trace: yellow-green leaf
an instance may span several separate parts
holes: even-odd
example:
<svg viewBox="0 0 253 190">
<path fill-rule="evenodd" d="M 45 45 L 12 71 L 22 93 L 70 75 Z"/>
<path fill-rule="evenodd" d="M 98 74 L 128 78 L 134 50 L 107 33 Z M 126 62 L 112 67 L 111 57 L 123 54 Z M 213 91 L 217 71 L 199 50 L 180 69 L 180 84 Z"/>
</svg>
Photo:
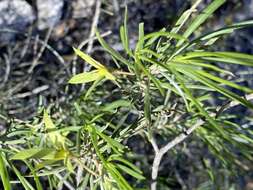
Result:
<svg viewBox="0 0 253 190">
<path fill-rule="evenodd" d="M 44 110 L 43 121 L 43 122 L 45 125 L 46 130 L 50 132 L 47 133 L 47 135 L 50 140 L 56 147 L 61 146 L 59 147 L 64 147 L 65 143 L 65 137 L 61 135 L 59 131 L 51 131 L 55 129 L 56 129 L 56 128 L 48 114 L 46 110 Z"/>
<path fill-rule="evenodd" d="M 49 154 L 45 155 L 47 156 L 42 157 L 43 160 L 64 160 L 69 154 L 69 152 L 63 149 L 62 149 L 58 151 L 54 151 Z"/>
<path fill-rule="evenodd" d="M 88 55 L 78 49 L 74 48 L 73 48 L 76 54 L 80 57 L 85 61 L 97 69 L 97 70 L 87 73 L 83 73 L 76 75 L 70 79 L 69 83 L 76 84 L 81 83 L 85 83 L 97 80 L 100 77 L 104 77 L 107 79 L 115 81 L 116 80 L 114 76 L 100 63 Z"/>
<path fill-rule="evenodd" d="M 65 162 L 65 164 L 69 172 L 74 173 L 75 173 L 74 168 L 74 167 L 71 162 L 71 159 L 68 157 L 66 157 Z"/>
<path fill-rule="evenodd" d="M 100 76 L 101 78 L 101 73 L 97 70 L 93 70 L 95 71 L 81 73 L 73 76 L 69 81 L 68 83 L 75 84 L 86 83 L 91 82 L 97 80 Z"/>
<path fill-rule="evenodd" d="M 77 55 L 83 59 L 85 61 L 94 67 L 98 69 L 103 68 L 105 67 L 100 63 L 91 57 L 87 54 L 86 54 L 78 49 L 74 48 L 73 48 L 76 55 Z"/>
<path fill-rule="evenodd" d="M 16 153 L 15 155 L 11 157 L 11 160 L 23 160 L 31 158 L 38 158 L 38 159 L 42 158 L 46 156 L 55 150 L 51 149 L 45 148 L 30 148 L 32 149 L 21 150 L 21 151 Z"/>
</svg>

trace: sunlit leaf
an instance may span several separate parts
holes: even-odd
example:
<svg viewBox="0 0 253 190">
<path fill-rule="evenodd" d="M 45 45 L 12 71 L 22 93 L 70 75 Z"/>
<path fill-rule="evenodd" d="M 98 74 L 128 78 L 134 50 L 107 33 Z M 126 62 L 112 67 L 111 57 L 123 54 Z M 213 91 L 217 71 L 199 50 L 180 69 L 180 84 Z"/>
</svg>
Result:
<svg viewBox="0 0 253 190">
<path fill-rule="evenodd" d="M 46 110 L 44 110 L 43 120 L 44 126 L 45 124 L 45 128 L 48 132 L 47 135 L 52 143 L 56 146 L 66 147 L 65 146 L 65 137 L 61 135 L 59 131 L 51 131 L 53 130 L 57 129 L 56 128 L 48 114 Z"/>
<path fill-rule="evenodd" d="M 83 59 L 85 61 L 94 67 L 98 69 L 104 68 L 104 66 L 100 63 L 91 57 L 87 54 L 86 54 L 78 49 L 74 48 L 73 48 L 76 55 L 77 55 Z"/>
<path fill-rule="evenodd" d="M 94 70 L 94 71 L 82 73 L 75 75 L 70 79 L 68 83 L 75 84 L 86 83 L 91 82 L 97 80 L 100 76 L 101 78 L 101 75 L 98 70 Z"/>
<path fill-rule="evenodd" d="M 31 158 L 41 158 L 54 151 L 54 149 L 42 148 L 33 148 L 29 149 L 23 150 L 17 153 L 10 158 L 13 160 L 23 160 Z"/>
</svg>

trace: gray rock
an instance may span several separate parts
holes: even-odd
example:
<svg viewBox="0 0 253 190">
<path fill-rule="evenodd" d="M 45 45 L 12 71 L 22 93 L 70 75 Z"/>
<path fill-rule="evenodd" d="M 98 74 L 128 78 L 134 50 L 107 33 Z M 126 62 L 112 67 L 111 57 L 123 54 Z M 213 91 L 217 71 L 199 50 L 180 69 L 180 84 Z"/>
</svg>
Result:
<svg viewBox="0 0 253 190">
<path fill-rule="evenodd" d="M 28 25 L 32 23 L 35 19 L 36 18 L 32 8 L 26 1 L 22 0 L 4 0 L 0 1 L 0 28 L 1 30 L 6 29 L 11 29 L 19 31 L 21 31 L 25 30 Z M 5 42 L 10 40 L 10 39 L 15 35 L 7 32 L 5 33 L 1 32 L 0 35 L 0 40 Z"/>
<path fill-rule="evenodd" d="M 73 18 L 84 18 L 92 15 L 93 14 L 92 12 L 92 8 L 95 3 L 95 0 L 76 0 L 72 2 L 73 14 Z"/>
<path fill-rule="evenodd" d="M 54 26 L 60 21 L 62 14 L 64 2 L 63 0 L 37 0 L 38 19 L 38 28 L 41 30 Z"/>
</svg>

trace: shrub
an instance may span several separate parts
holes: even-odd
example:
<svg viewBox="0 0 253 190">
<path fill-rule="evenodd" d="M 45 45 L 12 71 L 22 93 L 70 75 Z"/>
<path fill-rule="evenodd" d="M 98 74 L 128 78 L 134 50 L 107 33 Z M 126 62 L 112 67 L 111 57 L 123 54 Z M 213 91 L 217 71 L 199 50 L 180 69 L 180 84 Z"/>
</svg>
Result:
<svg viewBox="0 0 253 190">
<path fill-rule="evenodd" d="M 233 82 L 227 79 L 235 77 L 232 72 L 222 68 L 222 64 L 234 64 L 253 67 L 253 55 L 233 52 L 210 51 L 210 46 L 215 46 L 215 42 L 223 36 L 231 33 L 235 30 L 252 26 L 253 21 L 244 21 L 197 36 L 192 35 L 226 0 L 213 0 L 201 13 L 191 20 L 191 16 L 200 2 L 199 0 L 188 10 L 183 13 L 171 30 L 164 29 L 148 34 L 144 34 L 144 23 L 139 23 L 139 37 L 134 49 L 130 48 L 127 24 L 127 8 L 124 23 L 120 30 L 120 38 L 125 51 L 124 56 L 111 48 L 97 31 L 97 38 L 103 47 L 111 56 L 113 62 L 109 68 L 78 49 L 74 49 L 75 53 L 94 68 L 90 71 L 73 76 L 68 82 L 72 84 L 86 84 L 87 91 L 73 103 L 73 108 L 64 113 L 68 118 L 67 124 L 62 123 L 61 114 L 54 123 L 48 113 L 50 109 L 43 110 L 43 118 L 35 118 L 33 122 L 24 122 L 16 121 L 1 137 L 0 172 L 2 181 L 5 189 L 11 189 L 10 174 L 16 176 L 15 180 L 22 184 L 25 189 L 43 189 L 44 184 L 49 184 L 50 189 L 59 188 L 64 185 L 69 189 L 127 189 L 148 188 L 150 182 L 152 190 L 157 189 L 157 182 L 160 188 L 166 188 L 162 184 L 162 179 L 158 177 L 160 163 L 167 152 L 187 139 L 193 132 L 198 143 L 198 139 L 205 143 L 212 154 L 218 158 L 223 168 L 231 169 L 240 167 L 248 169 L 244 161 L 252 162 L 252 130 L 244 128 L 238 124 L 231 121 L 232 115 L 224 111 L 240 104 L 252 110 L 252 89 Z M 152 146 L 154 154 L 152 166 L 147 169 L 151 174 L 143 173 L 135 164 L 136 159 L 125 142 L 135 135 L 142 135 Z M 216 178 L 207 159 L 203 159 L 204 165 L 211 179 L 215 183 Z M 238 95 L 235 90 L 245 94 L 243 98 Z M 179 154 L 180 149 L 176 149 L 175 155 Z"/>
</svg>

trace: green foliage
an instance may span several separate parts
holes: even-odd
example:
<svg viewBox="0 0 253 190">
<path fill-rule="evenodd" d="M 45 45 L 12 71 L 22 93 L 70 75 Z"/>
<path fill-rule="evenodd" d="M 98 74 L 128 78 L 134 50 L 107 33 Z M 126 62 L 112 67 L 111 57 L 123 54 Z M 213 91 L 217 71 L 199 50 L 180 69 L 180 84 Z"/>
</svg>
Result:
<svg viewBox="0 0 253 190">
<path fill-rule="evenodd" d="M 6 164 L 4 162 L 3 155 L 1 151 L 0 156 L 0 173 L 1 179 L 3 183 L 4 188 L 5 190 L 9 190 L 11 189 L 11 185 L 9 180 L 9 176 L 7 171 Z"/>
<path fill-rule="evenodd" d="M 84 61 L 93 66 L 95 70 L 75 75 L 69 80 L 70 84 L 94 82 L 86 92 L 85 97 L 81 97 L 74 102 L 74 106 L 67 112 L 68 119 L 64 122 L 60 119 L 62 115 L 49 115 L 46 110 L 40 112 L 40 117 L 34 119 L 33 123 L 14 125 L 1 136 L 0 173 L 5 189 L 12 189 L 7 172 L 12 171 L 25 189 L 35 189 L 27 178 L 33 176 L 37 189 L 41 189 L 40 180 L 47 181 L 52 189 L 57 187 L 60 182 L 70 189 L 103 189 L 107 190 L 116 189 L 136 189 L 139 183 L 146 189 L 149 180 L 135 164 L 129 155 L 133 155 L 125 143 L 131 137 L 135 135 L 141 135 L 148 139 L 153 135 L 160 135 L 166 142 L 198 122 L 199 117 L 204 120 L 204 125 L 197 129 L 195 137 L 202 140 L 208 146 L 210 151 L 220 160 L 224 168 L 231 168 L 235 165 L 244 166 L 234 149 L 240 150 L 241 157 L 252 163 L 252 131 L 247 131 L 241 126 L 230 121 L 225 113 L 217 113 L 217 104 L 211 104 L 211 99 L 223 99 L 233 101 L 246 107 L 252 109 L 253 104 L 233 91 L 237 90 L 245 94 L 253 93 L 253 90 L 230 81 L 227 76 L 234 77 L 233 73 L 222 68 L 220 63 L 225 64 L 234 64 L 246 66 L 253 66 L 253 55 L 233 52 L 212 52 L 209 47 L 224 35 L 232 32 L 237 29 L 252 26 L 253 21 L 241 22 L 200 36 L 192 37 L 193 34 L 226 0 L 215 0 L 190 22 L 192 9 L 186 11 L 170 31 L 163 30 L 148 34 L 144 34 L 144 23 L 139 24 L 139 36 L 134 49 L 130 49 L 127 25 L 127 9 L 124 22 L 120 29 L 120 37 L 127 57 L 123 56 L 108 45 L 97 31 L 96 35 L 101 45 L 118 63 L 118 69 L 109 69 L 88 55 L 74 48 L 75 53 Z M 17 159 L 22 161 L 30 171 L 29 175 L 21 173 L 16 164 Z M 109 101 L 105 97 L 113 94 L 104 82 L 109 82 L 119 95 Z M 204 165 L 211 180 L 215 181 L 212 171 L 205 160 Z M 135 115 L 134 121 L 128 121 L 127 117 Z"/>
</svg>

